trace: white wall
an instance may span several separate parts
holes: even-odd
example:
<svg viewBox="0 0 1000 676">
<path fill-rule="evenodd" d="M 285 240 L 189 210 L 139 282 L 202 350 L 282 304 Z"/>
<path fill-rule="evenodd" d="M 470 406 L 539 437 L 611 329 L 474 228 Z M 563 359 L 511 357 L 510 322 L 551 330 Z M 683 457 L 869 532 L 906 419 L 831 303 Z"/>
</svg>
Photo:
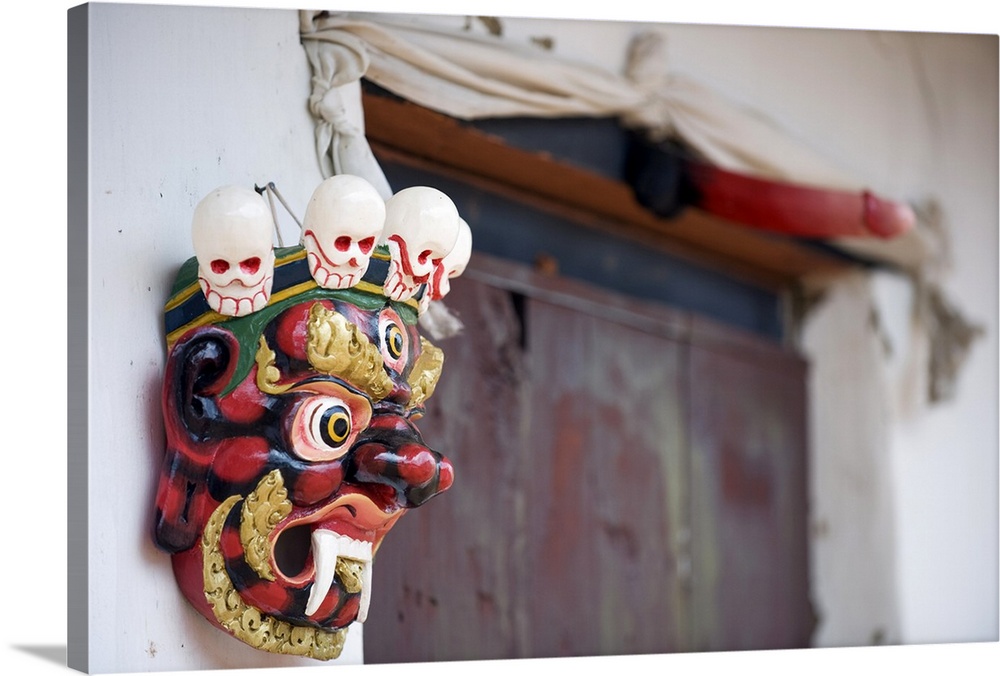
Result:
<svg viewBox="0 0 1000 676">
<path fill-rule="evenodd" d="M 996 47 L 980 38 L 667 26 L 671 64 L 739 101 L 763 110 L 876 189 L 902 199 L 938 198 L 945 208 L 955 264 L 944 287 L 968 315 L 987 329 L 963 374 L 956 402 L 912 414 L 888 405 L 885 447 L 813 449 L 827 455 L 813 465 L 828 472 L 816 481 L 827 534 L 849 544 L 854 555 L 818 563 L 816 601 L 823 618 L 818 643 L 829 645 L 871 641 L 875 629 L 891 642 L 997 639 L 997 162 Z M 91 669 L 98 672 L 240 667 L 313 663 L 264 655 L 222 635 L 189 609 L 174 584 L 167 557 L 154 549 L 149 536 L 155 475 L 163 441 L 158 412 L 163 353 L 160 312 L 176 267 L 190 255 L 189 212 L 201 196 L 221 183 L 274 181 L 292 205 L 303 205 L 320 178 L 307 108 L 309 69 L 298 40 L 295 11 L 92 4 L 91 27 L 91 353 Z M 554 36 L 557 53 L 620 67 L 633 26 L 616 22 L 595 36 L 593 25 L 511 20 L 506 23 L 511 40 L 540 35 Z M 884 310 L 886 335 L 896 337 L 896 360 L 919 348 L 896 309 L 909 297 L 907 287 L 889 279 L 872 287 L 863 279 L 842 309 L 849 314 L 870 304 Z M 905 384 L 904 363 L 888 360 L 883 385 L 894 403 Z M 857 503 L 838 473 L 866 472 L 863 500 Z M 343 660 L 361 661 L 360 632 L 353 630 Z M 843 353 L 821 351 L 816 360 L 839 359 Z M 852 579 L 879 591 L 860 595 Z M 294 224 L 283 222 L 286 241 L 294 240 Z M 892 522 L 884 537 L 876 523 Z"/>
<path fill-rule="evenodd" d="M 986 333 L 974 346 L 958 381 L 956 400 L 926 410 L 898 406 L 891 447 L 897 490 L 901 605 L 905 639 L 915 643 L 966 640 L 997 641 L 998 635 L 997 568 L 997 501 L 998 451 L 997 424 L 998 325 L 997 321 L 998 177 L 997 41 L 995 35 L 990 42 L 957 38 L 924 38 L 926 78 L 929 85 L 927 107 L 932 108 L 936 124 L 928 143 L 936 152 L 926 183 L 928 191 L 940 197 L 949 236 L 950 263 L 941 280 L 948 295 Z M 925 346 L 904 334 L 899 341 L 900 356 L 919 354 Z M 905 375 L 893 384 L 906 392 Z"/>
</svg>

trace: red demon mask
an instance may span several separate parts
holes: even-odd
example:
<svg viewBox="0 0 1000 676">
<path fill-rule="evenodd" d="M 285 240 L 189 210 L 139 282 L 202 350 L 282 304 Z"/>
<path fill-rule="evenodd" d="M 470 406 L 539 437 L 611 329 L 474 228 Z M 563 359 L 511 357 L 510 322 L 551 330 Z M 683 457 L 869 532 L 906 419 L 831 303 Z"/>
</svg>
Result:
<svg viewBox="0 0 1000 676">
<path fill-rule="evenodd" d="M 265 309 L 243 317 L 224 317 L 211 311 L 199 291 L 195 260 L 184 264 L 166 311 L 168 354 L 163 385 L 163 409 L 167 446 L 156 497 L 155 542 L 171 555 L 176 579 L 188 601 L 211 622 L 251 646 L 267 651 L 329 659 L 339 656 L 349 623 L 365 620 L 371 591 L 371 565 L 383 537 L 406 510 L 417 507 L 452 485 L 453 468 L 443 456 L 427 447 L 414 423 L 435 386 L 443 361 L 442 353 L 415 330 L 419 299 L 396 303 L 383 295 L 380 282 L 388 270 L 388 254 L 378 249 L 363 283 L 351 289 L 327 290 L 312 283 L 302 247 L 278 250 L 272 297 Z"/>
</svg>

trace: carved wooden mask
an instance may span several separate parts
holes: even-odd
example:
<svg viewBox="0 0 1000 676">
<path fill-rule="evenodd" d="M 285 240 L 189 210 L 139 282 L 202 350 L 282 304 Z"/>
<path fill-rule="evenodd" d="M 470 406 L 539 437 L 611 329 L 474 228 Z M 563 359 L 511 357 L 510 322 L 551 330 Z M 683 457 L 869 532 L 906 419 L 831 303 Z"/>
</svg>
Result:
<svg viewBox="0 0 1000 676">
<path fill-rule="evenodd" d="M 449 460 L 425 445 L 415 424 L 441 373 L 444 354 L 416 331 L 421 295 L 398 301 L 385 296 L 384 285 L 391 263 L 387 246 L 376 246 L 363 280 L 348 289 L 326 289 L 310 273 L 306 249 L 296 246 L 276 250 L 272 291 L 267 306 L 244 316 L 221 315 L 209 306 L 198 284 L 198 261 L 193 257 L 182 267 L 165 313 L 168 354 L 162 391 L 166 446 L 156 498 L 155 543 L 171 555 L 176 579 L 187 600 L 213 624 L 258 650 L 328 659 L 339 656 L 349 624 L 365 620 L 371 594 L 372 564 L 382 540 L 402 515 L 450 487 L 454 474 Z"/>
</svg>

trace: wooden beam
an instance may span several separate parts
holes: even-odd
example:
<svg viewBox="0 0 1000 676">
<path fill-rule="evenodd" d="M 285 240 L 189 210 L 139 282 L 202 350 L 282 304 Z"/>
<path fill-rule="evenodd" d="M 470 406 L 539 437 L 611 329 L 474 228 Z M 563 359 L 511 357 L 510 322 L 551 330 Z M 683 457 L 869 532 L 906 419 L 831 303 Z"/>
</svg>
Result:
<svg viewBox="0 0 1000 676">
<path fill-rule="evenodd" d="M 560 161 L 543 152 L 536 152 L 510 146 L 502 139 L 447 116 L 405 101 L 365 92 L 363 100 L 367 136 L 376 154 L 395 161 L 451 176 L 481 187 L 570 217 L 586 225 L 607 229 L 768 288 L 782 288 L 809 274 L 834 274 L 850 267 L 846 260 L 802 245 L 789 238 L 758 231 L 688 208 L 672 219 L 659 218 L 639 204 L 627 184 Z"/>
</svg>

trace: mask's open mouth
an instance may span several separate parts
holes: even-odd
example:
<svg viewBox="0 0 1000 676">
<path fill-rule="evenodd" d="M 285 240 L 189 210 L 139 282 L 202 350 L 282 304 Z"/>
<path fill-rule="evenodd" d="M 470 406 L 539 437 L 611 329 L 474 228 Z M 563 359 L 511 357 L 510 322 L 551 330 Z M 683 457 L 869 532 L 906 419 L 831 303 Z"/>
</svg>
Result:
<svg viewBox="0 0 1000 676">
<path fill-rule="evenodd" d="M 305 655 L 321 659 L 331 659 L 340 655 L 349 622 L 366 620 L 371 594 L 373 557 L 383 537 L 406 510 L 385 512 L 363 494 L 348 492 L 317 511 L 297 513 L 287 497 L 280 472 L 276 470 L 264 477 L 247 497 L 231 496 L 216 509 L 202 533 L 204 595 L 218 624 L 247 644 L 270 652 Z M 230 565 L 250 572 L 255 583 L 237 582 L 230 575 Z M 291 604 L 266 610 L 268 596 L 287 599 Z M 253 600 L 258 592 L 265 595 L 259 603 Z M 312 626 L 300 626 L 299 620 L 308 620 Z"/>
<path fill-rule="evenodd" d="M 268 614 L 247 603 L 235 587 L 228 572 L 222 543 L 227 520 L 231 512 L 241 500 L 240 496 L 232 496 L 218 507 L 207 522 L 202 539 L 203 578 L 205 599 L 217 623 L 231 635 L 254 648 L 273 653 L 305 656 L 320 660 L 330 660 L 340 656 L 346 639 L 346 629 L 329 629 L 296 625 Z"/>
<path fill-rule="evenodd" d="M 355 495 L 343 498 L 328 508 L 303 519 L 290 519 L 274 536 L 272 553 L 275 571 L 290 587 L 309 588 L 309 594 L 302 612 L 305 617 L 317 621 L 329 616 L 338 592 L 327 602 L 332 586 L 337 585 L 344 594 L 361 594 L 355 621 L 362 622 L 366 620 L 371 597 L 372 579 L 372 560 L 377 544 L 401 513 L 377 516 L 378 524 L 372 524 L 370 517 L 364 522 L 356 506 L 365 497 Z M 365 513 L 372 511 L 366 507 Z"/>
</svg>

